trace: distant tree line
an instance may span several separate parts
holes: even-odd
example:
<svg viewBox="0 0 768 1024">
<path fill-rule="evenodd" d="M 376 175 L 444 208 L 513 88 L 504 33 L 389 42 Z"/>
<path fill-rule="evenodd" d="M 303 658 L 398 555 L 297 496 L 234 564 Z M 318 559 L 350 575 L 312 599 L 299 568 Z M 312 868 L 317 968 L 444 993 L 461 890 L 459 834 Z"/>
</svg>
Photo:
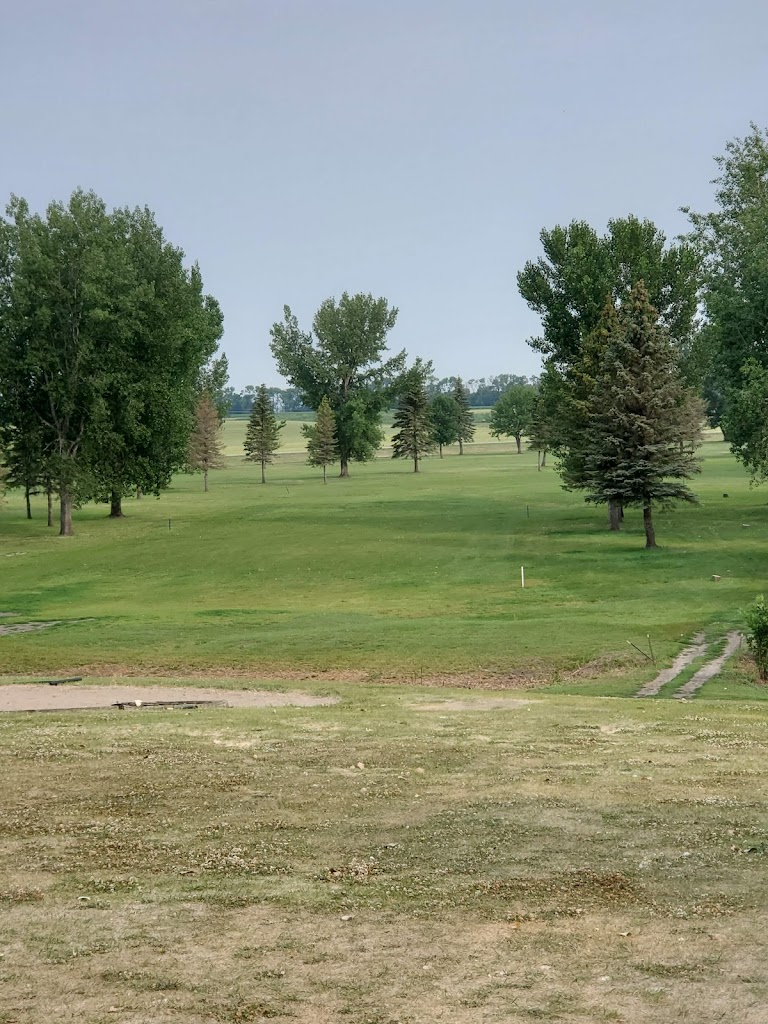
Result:
<svg viewBox="0 0 768 1024">
<path fill-rule="evenodd" d="M 471 408 L 492 407 L 507 389 L 516 385 L 535 385 L 538 378 L 511 374 L 501 374 L 490 378 L 470 379 L 466 382 L 467 401 Z M 294 413 L 311 412 L 312 408 L 302 400 L 302 395 L 299 389 L 290 387 L 286 388 L 268 387 L 267 391 L 277 413 Z M 230 386 L 222 390 L 221 399 L 228 415 L 246 415 L 250 413 L 258 388 L 252 384 L 239 391 Z M 425 386 L 427 396 L 431 400 L 440 395 L 452 394 L 457 377 L 438 378 L 430 371 Z"/>
</svg>

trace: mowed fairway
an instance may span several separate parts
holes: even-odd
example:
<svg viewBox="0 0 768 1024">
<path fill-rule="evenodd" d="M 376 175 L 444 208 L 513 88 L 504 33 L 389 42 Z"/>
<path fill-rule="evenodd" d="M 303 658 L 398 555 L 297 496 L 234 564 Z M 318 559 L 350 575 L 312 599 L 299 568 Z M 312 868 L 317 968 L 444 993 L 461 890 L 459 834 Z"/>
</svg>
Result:
<svg viewBox="0 0 768 1024">
<path fill-rule="evenodd" d="M 654 669 L 627 642 L 647 648 L 648 633 L 657 659 L 668 660 L 695 629 L 719 636 L 766 585 L 768 510 L 763 492 L 754 489 L 722 443 L 706 443 L 704 473 L 696 483 L 702 504 L 657 515 L 658 552 L 645 552 L 639 512 L 630 510 L 622 534 L 606 531 L 603 512 L 562 490 L 552 469 L 537 474 L 534 455 L 502 452 L 429 459 L 417 477 L 405 463 L 384 459 L 354 469 L 349 481 L 330 476 L 328 485 L 297 456 L 272 466 L 266 487 L 258 483 L 257 469 L 232 456 L 228 469 L 212 474 L 211 492 L 204 494 L 200 477 L 179 476 L 162 499 L 126 500 L 126 519 L 110 522 L 103 506 L 88 505 L 76 514 L 76 536 L 66 541 L 45 528 L 41 499 L 35 499 L 33 521 L 26 521 L 18 494 L 0 512 L 0 566 L 5 627 L 29 621 L 60 623 L 42 631 L 0 637 L 0 665 L 6 674 L 85 671 L 89 674 L 212 672 L 268 677 L 328 673 L 335 678 L 457 681 L 517 685 L 527 681 L 565 683 L 576 669 L 583 681 L 627 679 L 630 687 L 651 677 Z M 526 566 L 526 589 L 520 587 L 520 565 Z"/>
</svg>

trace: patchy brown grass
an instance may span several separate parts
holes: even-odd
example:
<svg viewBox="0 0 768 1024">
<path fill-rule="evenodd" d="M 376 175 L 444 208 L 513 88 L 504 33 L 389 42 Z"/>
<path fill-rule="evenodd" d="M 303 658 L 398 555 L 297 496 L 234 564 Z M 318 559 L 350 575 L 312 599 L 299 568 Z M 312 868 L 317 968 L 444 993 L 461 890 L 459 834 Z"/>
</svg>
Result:
<svg viewBox="0 0 768 1024">
<path fill-rule="evenodd" d="M 333 708 L 222 709 L 127 718 L 116 711 L 0 719 L 0 760 L 5 782 L 0 795 L 1 1022 L 262 1022 L 375 1024 L 561 1021 L 566 1024 L 736 1021 L 763 1024 L 768 993 L 768 890 L 764 809 L 768 777 L 768 725 L 755 705 L 543 698 L 510 710 L 425 715 L 415 709 L 418 690 L 353 686 Z"/>
</svg>

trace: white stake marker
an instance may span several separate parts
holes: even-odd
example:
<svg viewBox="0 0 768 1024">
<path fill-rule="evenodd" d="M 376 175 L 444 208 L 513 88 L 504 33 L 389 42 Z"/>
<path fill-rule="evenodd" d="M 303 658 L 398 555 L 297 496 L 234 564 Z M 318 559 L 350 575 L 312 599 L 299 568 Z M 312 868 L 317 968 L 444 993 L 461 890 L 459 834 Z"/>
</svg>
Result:
<svg viewBox="0 0 768 1024">
<path fill-rule="evenodd" d="M 525 573 L 524 568 L 525 567 L 521 566 L 521 585 L 523 589 L 525 586 Z"/>
</svg>

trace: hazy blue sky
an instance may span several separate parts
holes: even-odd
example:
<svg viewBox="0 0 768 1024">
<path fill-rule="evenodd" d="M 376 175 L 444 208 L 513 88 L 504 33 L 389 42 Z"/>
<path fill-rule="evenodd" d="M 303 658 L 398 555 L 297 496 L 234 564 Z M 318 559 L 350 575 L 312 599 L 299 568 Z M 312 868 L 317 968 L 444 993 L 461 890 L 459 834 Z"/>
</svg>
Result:
<svg viewBox="0 0 768 1024">
<path fill-rule="evenodd" d="M 22 193 L 37 208 L 79 186 L 93 188 L 111 204 L 149 205 L 172 240 L 202 265 L 206 287 L 222 302 L 233 384 L 278 382 L 268 348 L 270 326 L 287 302 L 307 326 L 319 302 L 346 289 L 384 295 L 401 310 L 391 345 L 434 360 L 437 375 L 535 371 L 539 362 L 524 342 L 538 323 L 516 293 L 515 275 L 526 259 L 538 256 L 540 228 L 579 217 L 602 228 L 609 217 L 631 213 L 652 218 L 672 236 L 686 226 L 679 205 L 709 206 L 715 155 L 728 139 L 768 122 L 768 5 L 757 0 L 643 0 L 554 0 L 532 3 L 490 0 L 237 0 L 3 0 L 0 4 L 0 197 Z"/>
</svg>

